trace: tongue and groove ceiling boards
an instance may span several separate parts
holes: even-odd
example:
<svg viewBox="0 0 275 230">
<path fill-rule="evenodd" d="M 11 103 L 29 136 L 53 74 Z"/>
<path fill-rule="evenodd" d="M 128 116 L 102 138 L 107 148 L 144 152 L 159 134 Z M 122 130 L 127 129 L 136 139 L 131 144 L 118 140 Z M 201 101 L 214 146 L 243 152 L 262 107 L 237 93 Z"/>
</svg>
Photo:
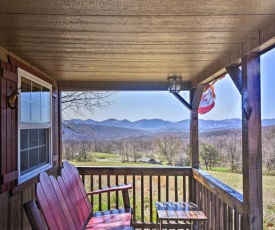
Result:
<svg viewBox="0 0 275 230">
<path fill-rule="evenodd" d="M 0 15 L 0 46 L 28 62 L 62 84 L 71 81 L 76 82 L 148 82 L 165 83 L 168 76 L 178 75 L 182 76 L 187 88 L 201 82 L 215 77 L 225 72 L 224 67 L 236 61 L 248 52 L 254 49 L 266 49 L 273 44 L 275 13 L 275 0 L 150 0 L 139 1 L 135 0 L 119 0 L 115 1 L 105 0 L 80 0 L 76 1 L 62 0 L 1 0 Z"/>
</svg>

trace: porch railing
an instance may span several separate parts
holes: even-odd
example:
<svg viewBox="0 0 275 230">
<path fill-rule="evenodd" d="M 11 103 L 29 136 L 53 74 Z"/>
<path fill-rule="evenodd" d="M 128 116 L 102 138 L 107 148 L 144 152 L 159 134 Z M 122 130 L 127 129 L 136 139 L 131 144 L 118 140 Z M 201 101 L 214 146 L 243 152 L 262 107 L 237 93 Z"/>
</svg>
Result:
<svg viewBox="0 0 275 230">
<path fill-rule="evenodd" d="M 205 213 L 209 220 L 207 225 L 199 229 L 212 230 L 243 230 L 243 196 L 239 193 L 225 184 L 201 170 L 193 169 L 194 190 L 196 195 L 195 199 L 197 204 L 201 209 Z"/>
<path fill-rule="evenodd" d="M 230 229 L 239 230 L 242 223 L 242 196 L 232 189 L 202 171 L 195 170 L 189 167 L 95 167 L 77 167 L 87 190 L 91 190 L 115 184 L 133 183 L 133 188 L 130 192 L 130 200 L 133 211 L 133 224 L 136 229 L 156 229 L 156 212 L 154 203 L 157 201 L 191 201 L 196 202 L 201 209 L 205 212 L 209 219 L 200 229 Z M 91 197 L 91 201 L 95 211 L 117 208 L 123 207 L 122 196 L 119 192 L 113 192 L 108 194 L 98 195 Z"/>
</svg>

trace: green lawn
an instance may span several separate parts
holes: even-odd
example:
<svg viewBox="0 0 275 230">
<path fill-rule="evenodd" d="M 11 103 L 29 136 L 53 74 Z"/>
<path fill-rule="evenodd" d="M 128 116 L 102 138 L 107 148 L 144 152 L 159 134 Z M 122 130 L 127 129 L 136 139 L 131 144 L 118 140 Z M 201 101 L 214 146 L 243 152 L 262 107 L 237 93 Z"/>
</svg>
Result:
<svg viewBox="0 0 275 230">
<path fill-rule="evenodd" d="M 264 229 L 269 230 L 275 230 L 275 176 L 263 176 L 263 197 L 264 219 Z M 242 174 L 218 172 L 219 171 L 208 171 L 204 170 L 208 173 L 234 189 L 242 194 L 243 192 L 242 178 Z"/>
</svg>

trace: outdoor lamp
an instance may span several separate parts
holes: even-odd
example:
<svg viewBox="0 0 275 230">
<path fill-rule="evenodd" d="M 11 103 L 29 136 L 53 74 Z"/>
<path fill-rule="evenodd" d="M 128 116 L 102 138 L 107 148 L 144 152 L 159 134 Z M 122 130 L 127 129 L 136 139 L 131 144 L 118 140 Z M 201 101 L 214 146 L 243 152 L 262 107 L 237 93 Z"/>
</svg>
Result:
<svg viewBox="0 0 275 230">
<path fill-rule="evenodd" d="M 182 77 L 174 76 L 170 77 L 167 78 L 168 84 L 168 89 L 170 93 L 176 93 L 180 92 L 181 86 Z"/>
<path fill-rule="evenodd" d="M 11 109 L 15 109 L 17 108 L 16 101 L 17 98 L 19 94 L 19 93 L 18 91 L 22 88 L 16 89 L 15 90 L 11 88 L 12 93 L 11 95 L 7 97 L 8 105 Z"/>
</svg>

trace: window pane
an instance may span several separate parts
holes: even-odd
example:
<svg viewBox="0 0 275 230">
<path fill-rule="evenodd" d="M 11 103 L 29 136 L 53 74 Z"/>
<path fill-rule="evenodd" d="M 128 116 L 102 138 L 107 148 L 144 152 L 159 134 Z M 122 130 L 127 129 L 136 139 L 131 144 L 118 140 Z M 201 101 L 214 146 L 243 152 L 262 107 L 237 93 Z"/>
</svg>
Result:
<svg viewBox="0 0 275 230">
<path fill-rule="evenodd" d="M 31 82 L 30 80 L 23 77 L 21 77 L 21 100 L 30 101 L 31 89 Z"/>
<path fill-rule="evenodd" d="M 29 130 L 29 148 L 31 148 L 37 146 L 38 146 L 38 129 L 32 129 L 34 130 Z"/>
<path fill-rule="evenodd" d="M 42 86 L 41 101 L 41 105 L 49 106 L 50 104 L 50 89 L 46 88 L 47 87 Z"/>
<path fill-rule="evenodd" d="M 32 88 L 31 99 L 32 103 L 36 103 L 40 104 L 41 102 L 41 85 L 37 83 L 33 82 L 32 83 Z"/>
<path fill-rule="evenodd" d="M 23 150 L 28 148 L 28 130 L 21 130 L 20 135 L 20 149 Z"/>
<path fill-rule="evenodd" d="M 38 165 L 38 148 L 33 148 L 35 149 L 30 149 L 29 152 L 29 168 L 31 168 Z"/>
<path fill-rule="evenodd" d="M 47 157 L 47 155 L 46 146 L 42 146 L 44 147 L 40 147 L 39 150 L 39 164 L 43 163 L 48 162 Z"/>
<path fill-rule="evenodd" d="M 49 107 L 43 106 L 41 106 L 41 123 L 49 123 L 50 121 L 50 111 Z"/>
<path fill-rule="evenodd" d="M 45 145 L 47 141 L 47 133 L 48 133 L 46 129 L 40 129 L 39 132 L 39 145 Z"/>
<path fill-rule="evenodd" d="M 28 168 L 28 151 L 21 151 L 21 157 L 20 161 L 21 159 L 21 165 L 20 163 L 21 168 L 21 172 L 27 170 Z"/>
<path fill-rule="evenodd" d="M 48 163 L 49 163 L 49 153 L 50 155 L 49 148 L 49 133 L 50 129 L 29 129 L 27 130 L 21 130 L 20 133 L 20 149 L 21 147 L 20 155 L 21 175 L 23 175 L 30 171 L 40 167 Z"/>
<path fill-rule="evenodd" d="M 22 101 L 21 104 L 21 122 L 29 122 L 31 121 L 30 110 L 30 106 L 31 106 L 30 102 L 28 102 Z"/>
<path fill-rule="evenodd" d="M 34 123 L 39 123 L 41 122 L 41 118 L 40 105 L 34 104 L 32 104 L 31 107 L 31 122 Z"/>
<path fill-rule="evenodd" d="M 51 124 L 51 87 L 45 83 L 45 87 L 43 82 L 37 83 L 35 78 L 28 74 L 28 78 L 23 77 L 24 75 L 24 71 L 22 71 L 21 79 L 20 108 L 20 114 L 21 123 L 19 123 L 19 131 L 20 135 L 19 140 L 20 152 L 19 156 L 20 162 L 20 175 L 25 175 L 21 178 L 18 179 L 20 183 L 27 179 L 32 176 L 31 172 L 36 169 L 42 168 L 41 166 L 49 164 L 50 160 L 50 147 L 49 145 Z M 44 128 L 46 123 L 48 128 Z M 40 170 L 36 171 L 39 172 Z"/>
</svg>

